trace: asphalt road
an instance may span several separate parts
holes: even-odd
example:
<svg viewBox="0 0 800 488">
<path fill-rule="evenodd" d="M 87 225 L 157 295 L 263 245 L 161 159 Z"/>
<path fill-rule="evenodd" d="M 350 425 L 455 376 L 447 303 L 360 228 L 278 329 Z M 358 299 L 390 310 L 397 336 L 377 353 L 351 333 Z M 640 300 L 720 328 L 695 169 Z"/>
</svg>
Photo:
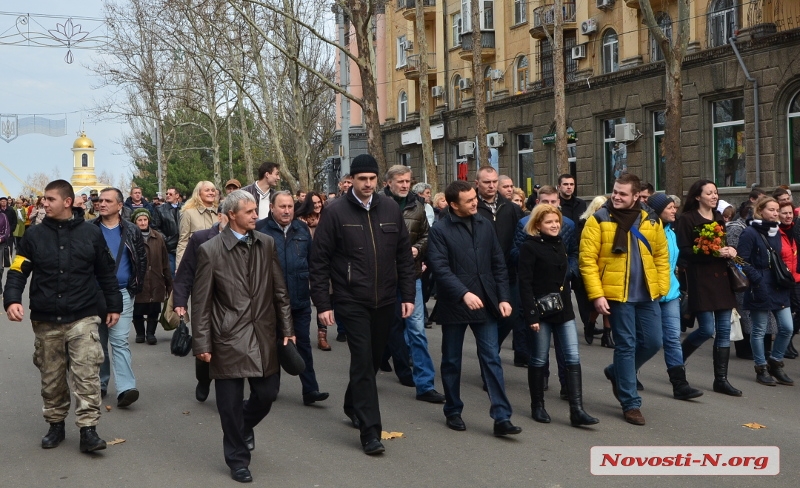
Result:
<svg viewBox="0 0 800 488">
<path fill-rule="evenodd" d="M 441 406 L 415 401 L 413 389 L 400 385 L 393 373 L 380 373 L 378 381 L 384 429 L 403 433 L 403 438 L 385 441 L 386 454 L 371 458 L 362 453 L 357 434 L 340 409 L 346 384 L 349 356 L 346 345 L 332 340 L 332 352 L 315 351 L 315 366 L 322 390 L 331 392 L 329 400 L 311 407 L 302 406 L 299 379 L 283 374 L 280 396 L 268 417 L 256 428 L 256 446 L 251 465 L 256 486 L 307 487 L 471 487 L 708 486 L 711 482 L 735 486 L 797 486 L 800 476 L 800 424 L 798 420 L 800 393 L 800 360 L 787 361 L 787 373 L 798 381 L 799 387 L 767 387 L 755 384 L 752 361 L 731 360 L 730 382 L 745 392 L 741 399 L 712 393 L 711 343 L 703 346 L 688 362 L 689 383 L 707 392 L 694 402 L 674 401 L 661 353 L 640 371 L 647 424 L 643 428 L 626 424 L 601 370 L 611 359 L 611 350 L 581 343 L 586 411 L 602 420 L 596 427 L 576 429 L 568 425 L 568 404 L 558 398 L 558 387 L 546 392 L 546 405 L 554 423 L 537 425 L 531 418 L 526 369 L 514 367 L 509 343 L 502 352 L 508 394 L 515 412 L 512 421 L 523 428 L 521 436 L 493 438 L 488 399 L 481 386 L 474 342 L 467 333 L 462 384 L 467 432 L 454 432 L 445 427 Z M 42 451 L 39 441 L 48 428 L 42 417 L 38 373 L 31 360 L 33 336 L 29 321 L 13 324 L 2 313 L 0 323 L 0 487 L 177 487 L 234 486 L 222 455 L 222 436 L 213 393 L 205 403 L 195 401 L 193 360 L 169 355 L 169 333 L 158 330 L 159 345 L 131 344 L 140 400 L 127 410 L 117 410 L 113 382 L 97 432 L 106 440 L 125 439 L 94 456 L 78 452 L 78 432 L 72 412 L 67 420 L 67 438 L 57 449 Z M 780 446 L 781 474 L 767 477 L 735 476 L 718 477 L 692 476 L 595 476 L 590 473 L 591 446 L 731 446 Z M 438 325 L 429 332 L 430 349 L 438 368 L 441 333 Z M 756 431 L 742 426 L 751 421 L 767 426 Z M 437 389 L 442 390 L 437 371 Z"/>
</svg>

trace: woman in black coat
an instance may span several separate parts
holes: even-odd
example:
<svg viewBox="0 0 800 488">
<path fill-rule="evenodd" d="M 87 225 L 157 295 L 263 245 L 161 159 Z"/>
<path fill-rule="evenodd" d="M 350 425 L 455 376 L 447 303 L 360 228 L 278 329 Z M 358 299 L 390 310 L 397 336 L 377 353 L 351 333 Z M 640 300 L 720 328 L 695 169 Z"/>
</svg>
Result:
<svg viewBox="0 0 800 488">
<path fill-rule="evenodd" d="M 541 204 L 534 207 L 526 228 L 528 235 L 520 249 L 518 278 L 524 319 L 530 327 L 533 338 L 533 344 L 528 373 L 532 405 L 532 418 L 538 422 L 549 423 L 551 419 L 544 407 L 544 389 L 545 367 L 549 353 L 551 333 L 558 334 L 566 365 L 571 425 L 576 426 L 597 424 L 599 420 L 590 416 L 583 410 L 581 370 L 574 313 L 570 296 L 568 259 L 565 247 L 559 236 L 562 219 L 560 211 L 552 205 Z M 552 293 L 560 293 L 563 306 L 561 311 L 542 316 L 537 307 L 537 297 L 542 297 Z"/>
<path fill-rule="evenodd" d="M 754 210 L 754 219 L 749 227 L 744 230 L 739 238 L 738 247 L 740 255 L 747 263 L 743 268 L 750 281 L 751 287 L 744 297 L 744 308 L 750 311 L 752 326 L 750 337 L 757 382 L 769 386 L 775 386 L 776 382 L 781 384 L 790 385 L 795 384 L 783 371 L 783 359 L 793 328 L 790 304 L 791 289 L 778 286 L 775 280 L 768 253 L 768 245 L 780 256 L 782 244 L 778 226 L 779 206 L 776 200 L 771 197 L 762 197 L 756 204 Z M 767 323 L 767 319 L 770 312 L 777 319 L 778 331 L 769 358 L 766 358 L 763 340 Z"/>
<path fill-rule="evenodd" d="M 697 317 L 698 329 L 688 335 L 682 344 L 683 357 L 684 361 L 709 338 L 714 337 L 713 358 L 714 379 L 713 391 L 733 396 L 741 396 L 742 392 L 729 384 L 727 374 L 730 351 L 730 335 L 732 310 L 736 307 L 736 298 L 729 284 L 727 259 L 736 257 L 737 253 L 735 248 L 724 244 L 725 221 L 716 209 L 719 199 L 716 185 L 710 180 L 701 179 L 695 182 L 688 191 L 681 215 L 675 225 L 675 230 L 681 263 L 686 263 L 688 288 L 689 310 Z M 723 236 L 717 255 L 711 251 L 694 253 L 695 240 L 703 226 L 714 223 L 722 228 Z"/>
</svg>

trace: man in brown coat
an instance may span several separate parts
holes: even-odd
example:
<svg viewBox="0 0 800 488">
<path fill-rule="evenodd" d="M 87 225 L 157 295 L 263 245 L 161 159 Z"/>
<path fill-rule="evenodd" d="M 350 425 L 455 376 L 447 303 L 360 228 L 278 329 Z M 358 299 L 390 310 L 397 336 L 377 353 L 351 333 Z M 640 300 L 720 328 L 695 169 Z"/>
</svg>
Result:
<svg viewBox="0 0 800 488">
<path fill-rule="evenodd" d="M 240 482 L 253 481 L 249 470 L 250 450 L 254 449 L 253 429 L 269 412 L 279 390 L 278 339 L 282 338 L 283 344 L 295 341 L 290 302 L 273 238 L 254 230 L 257 218 L 255 198 L 244 190 L 236 190 L 228 195 L 222 204 L 222 212 L 229 217 L 229 225 L 220 234 L 200 246 L 192 296 L 193 321 L 193 351 L 197 358 L 210 364 L 210 377 L 215 380 L 216 401 L 222 425 L 224 454 L 234 480 Z M 248 379 L 251 394 L 243 404 L 244 378 Z"/>
</svg>

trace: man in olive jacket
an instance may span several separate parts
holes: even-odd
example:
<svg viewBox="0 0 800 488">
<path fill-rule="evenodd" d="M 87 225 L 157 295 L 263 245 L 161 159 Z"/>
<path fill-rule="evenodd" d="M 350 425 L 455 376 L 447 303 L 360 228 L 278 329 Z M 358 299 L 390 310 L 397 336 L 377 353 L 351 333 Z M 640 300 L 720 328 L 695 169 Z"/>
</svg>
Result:
<svg viewBox="0 0 800 488">
<path fill-rule="evenodd" d="M 192 296 L 193 352 L 197 358 L 210 364 L 210 377 L 215 380 L 216 400 L 222 426 L 224 454 L 233 479 L 239 482 L 253 481 L 249 469 L 250 451 L 255 447 L 253 429 L 268 413 L 277 396 L 280 382 L 278 354 L 278 342 L 282 337 L 283 345 L 295 340 L 289 297 L 273 238 L 259 232 L 254 232 L 257 216 L 255 199 L 242 189 L 228 194 L 222 205 L 222 212 L 229 216 L 229 225 L 217 236 L 200 246 Z M 244 378 L 250 383 L 250 397 L 243 405 Z"/>
</svg>

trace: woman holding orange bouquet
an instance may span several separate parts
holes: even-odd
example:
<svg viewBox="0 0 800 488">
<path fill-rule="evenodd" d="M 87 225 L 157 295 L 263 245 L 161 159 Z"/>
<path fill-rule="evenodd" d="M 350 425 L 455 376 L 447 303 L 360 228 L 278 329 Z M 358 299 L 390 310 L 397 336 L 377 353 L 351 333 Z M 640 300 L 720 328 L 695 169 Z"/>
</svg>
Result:
<svg viewBox="0 0 800 488">
<path fill-rule="evenodd" d="M 727 379 L 730 345 L 731 312 L 736 305 L 735 296 L 729 285 L 727 260 L 737 256 L 736 249 L 726 245 L 724 220 L 716 209 L 719 199 L 716 185 L 710 180 L 701 179 L 694 183 L 688 191 L 682 212 L 675 228 L 681 263 L 687 273 L 689 308 L 696 317 L 699 325 L 698 329 L 688 335 L 681 345 L 684 361 L 709 338 L 715 336 L 713 349 L 714 391 L 733 396 L 741 396 L 742 392 L 730 385 Z"/>
</svg>

